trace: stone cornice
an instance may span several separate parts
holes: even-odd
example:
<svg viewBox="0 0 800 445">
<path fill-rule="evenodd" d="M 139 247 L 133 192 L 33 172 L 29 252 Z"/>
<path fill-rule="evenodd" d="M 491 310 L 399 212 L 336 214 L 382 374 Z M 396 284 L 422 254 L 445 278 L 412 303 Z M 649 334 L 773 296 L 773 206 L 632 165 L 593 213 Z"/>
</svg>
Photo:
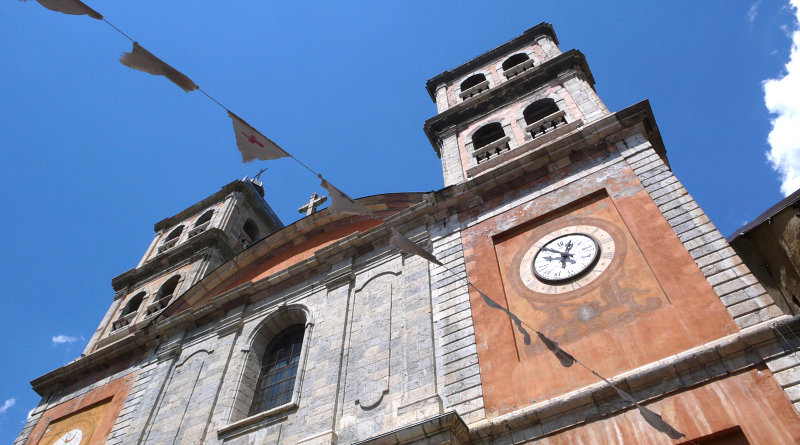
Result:
<svg viewBox="0 0 800 445">
<path fill-rule="evenodd" d="M 476 117 L 484 115 L 519 99 L 519 97 L 533 91 L 549 81 L 570 70 L 581 71 L 590 84 L 594 85 L 594 79 L 584 56 L 579 50 L 570 50 L 501 84 L 495 88 L 466 100 L 427 120 L 423 127 L 427 136 L 437 153 L 441 157 L 438 139 L 440 133 L 450 127 L 468 122 Z"/>
<path fill-rule="evenodd" d="M 527 30 L 521 35 L 482 54 L 451 70 L 446 71 L 435 76 L 426 82 L 426 88 L 431 98 L 435 103 L 435 91 L 438 86 L 472 71 L 513 50 L 535 41 L 540 37 L 545 36 L 551 37 L 554 43 L 558 45 L 558 39 L 551 24 L 543 22 Z"/>
<path fill-rule="evenodd" d="M 446 413 L 411 424 L 366 440 L 357 442 L 352 445 L 395 445 L 414 443 L 429 443 L 423 439 L 437 437 L 436 443 L 465 444 L 470 442 L 468 428 L 459 415 L 454 410 Z"/>
<path fill-rule="evenodd" d="M 244 180 L 236 180 L 224 186 L 219 191 L 196 203 L 184 210 L 172 216 L 158 222 L 153 226 L 156 232 L 173 227 L 182 221 L 191 216 L 202 211 L 213 204 L 224 200 L 232 192 L 242 192 L 253 209 L 260 209 L 263 211 L 256 213 L 271 230 L 277 230 L 283 227 L 283 224 L 264 200 L 258 193 L 254 187 Z"/>
<path fill-rule="evenodd" d="M 117 292 L 135 284 L 166 269 L 165 265 L 173 267 L 202 255 L 209 249 L 216 249 L 225 260 L 233 257 L 234 251 L 230 246 L 227 235 L 221 230 L 217 228 L 211 228 L 152 258 L 139 267 L 131 269 L 112 279 L 112 287 Z"/>
</svg>

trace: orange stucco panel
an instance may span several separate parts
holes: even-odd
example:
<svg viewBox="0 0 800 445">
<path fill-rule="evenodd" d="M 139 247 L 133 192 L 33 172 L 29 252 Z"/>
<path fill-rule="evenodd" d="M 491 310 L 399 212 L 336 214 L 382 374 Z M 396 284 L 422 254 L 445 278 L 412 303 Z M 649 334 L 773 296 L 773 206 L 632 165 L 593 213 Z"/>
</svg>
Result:
<svg viewBox="0 0 800 445">
<path fill-rule="evenodd" d="M 737 327 L 684 247 L 631 170 L 625 167 L 604 179 L 600 189 L 596 180 L 577 181 L 527 204 L 521 205 L 471 227 L 462 233 L 469 279 L 480 289 L 517 314 L 523 320 L 560 343 L 566 350 L 604 376 L 612 376 L 735 332 Z M 492 417 L 595 383 L 596 377 L 579 369 L 564 369 L 535 337 L 528 347 L 505 314 L 487 306 L 478 294 L 472 292 L 471 299 L 487 415 Z M 520 284 L 523 255 L 541 237 L 560 228 L 582 224 L 603 228 L 615 241 L 617 252 L 605 271 L 592 282 L 577 289 L 565 289 L 552 293 L 536 292 Z"/>
<path fill-rule="evenodd" d="M 87 445 L 104 444 L 118 416 L 124 402 L 136 377 L 136 373 L 132 373 L 108 383 L 89 392 L 46 410 L 32 431 L 26 443 L 30 445 L 39 444 L 49 444 L 71 431 L 80 430 L 82 438 L 81 443 Z"/>
</svg>

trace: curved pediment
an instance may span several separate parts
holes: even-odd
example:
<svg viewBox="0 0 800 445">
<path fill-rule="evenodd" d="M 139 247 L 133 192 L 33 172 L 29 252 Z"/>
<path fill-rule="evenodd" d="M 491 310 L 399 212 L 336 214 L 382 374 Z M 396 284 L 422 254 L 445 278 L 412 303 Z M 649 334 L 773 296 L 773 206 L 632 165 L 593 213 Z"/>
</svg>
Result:
<svg viewBox="0 0 800 445">
<path fill-rule="evenodd" d="M 362 198 L 357 201 L 373 211 L 377 218 L 331 214 L 327 208 L 299 220 L 271 234 L 226 262 L 210 273 L 174 301 L 165 309 L 160 318 L 172 316 L 189 308 L 199 307 L 218 296 L 242 285 L 258 283 L 318 254 L 322 250 L 348 237 L 365 232 L 382 224 L 384 219 L 423 201 L 427 193 L 391 193 Z"/>
</svg>

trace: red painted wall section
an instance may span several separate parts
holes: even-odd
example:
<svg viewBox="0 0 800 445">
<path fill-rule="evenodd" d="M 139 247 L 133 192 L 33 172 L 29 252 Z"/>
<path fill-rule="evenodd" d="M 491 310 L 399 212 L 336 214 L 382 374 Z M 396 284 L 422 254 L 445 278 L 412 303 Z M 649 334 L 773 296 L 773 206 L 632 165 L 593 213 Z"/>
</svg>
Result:
<svg viewBox="0 0 800 445">
<path fill-rule="evenodd" d="M 660 413 L 668 423 L 699 443 L 743 443 L 739 442 L 707 442 L 703 439 L 717 432 L 739 428 L 747 443 L 754 444 L 791 444 L 800 443 L 800 417 L 766 368 L 751 370 L 655 401 L 646 405 L 650 409 Z M 548 445 L 602 443 L 647 444 L 685 444 L 686 440 L 673 440 L 649 426 L 637 410 L 629 410 L 620 414 L 537 440 L 537 444 Z"/>
<path fill-rule="evenodd" d="M 620 162 L 490 218 L 462 232 L 468 277 L 477 287 L 514 312 L 523 320 L 557 341 L 569 352 L 601 374 L 610 377 L 737 331 L 737 327 L 684 247 L 627 164 Z M 597 378 L 577 367 L 566 369 L 534 338 L 533 345 L 526 346 L 506 315 L 487 306 L 474 291 L 471 298 L 487 416 L 492 417 L 595 383 Z M 561 228 L 581 224 L 604 228 L 614 238 L 617 251 L 607 268 L 590 283 L 577 289 L 566 289 L 553 293 L 535 292 L 520 284 L 522 254 L 545 235 Z M 493 208 L 542 188 L 542 183 L 532 182 L 485 199 L 484 208 Z M 586 165 L 572 165 L 547 178 L 549 183 L 587 169 Z"/>
</svg>

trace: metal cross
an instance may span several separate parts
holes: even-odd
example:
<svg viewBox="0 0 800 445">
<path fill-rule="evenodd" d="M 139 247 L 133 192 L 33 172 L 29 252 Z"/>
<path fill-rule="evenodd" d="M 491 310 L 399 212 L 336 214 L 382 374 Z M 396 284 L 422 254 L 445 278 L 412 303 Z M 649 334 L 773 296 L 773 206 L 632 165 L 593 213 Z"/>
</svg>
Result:
<svg viewBox="0 0 800 445">
<path fill-rule="evenodd" d="M 255 175 L 253 179 L 258 180 L 260 179 L 261 174 L 267 170 L 267 168 L 261 168 L 257 175 Z"/>
<path fill-rule="evenodd" d="M 305 204 L 300 208 L 298 210 L 299 213 L 304 213 L 308 216 L 316 212 L 316 208 L 328 200 L 326 196 L 319 197 L 316 193 L 312 193 L 309 202 Z"/>
</svg>

